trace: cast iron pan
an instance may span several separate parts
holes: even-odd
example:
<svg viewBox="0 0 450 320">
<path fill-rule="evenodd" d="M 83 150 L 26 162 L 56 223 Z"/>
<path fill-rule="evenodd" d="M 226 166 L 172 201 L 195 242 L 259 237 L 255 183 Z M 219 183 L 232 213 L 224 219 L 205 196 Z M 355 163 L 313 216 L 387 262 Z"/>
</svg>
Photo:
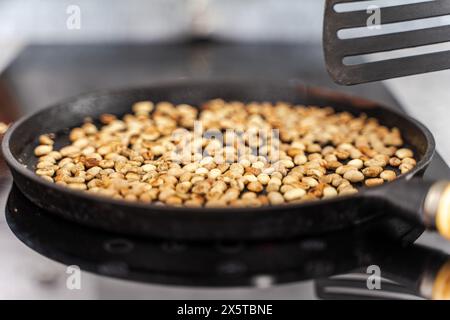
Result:
<svg viewBox="0 0 450 320">
<path fill-rule="evenodd" d="M 359 224 L 387 212 L 400 215 L 430 229 L 438 228 L 441 233 L 450 238 L 450 211 L 447 205 L 450 201 L 450 190 L 448 183 L 436 183 L 412 177 L 420 177 L 432 158 L 435 146 L 431 133 L 416 120 L 369 101 L 325 90 L 292 83 L 288 84 L 244 82 L 209 82 L 185 82 L 119 91 L 106 91 L 83 95 L 40 111 L 15 123 L 4 137 L 2 147 L 5 158 L 12 172 L 15 183 L 24 195 L 38 206 L 67 219 L 86 225 L 124 234 L 188 240 L 223 239 L 245 239 L 249 240 L 286 238 L 304 235 L 314 235 Z M 415 168 L 395 181 L 376 188 L 364 188 L 356 195 L 308 203 L 256 208 L 182 208 L 135 203 L 106 198 L 70 189 L 46 182 L 33 172 L 36 161 L 33 151 L 37 145 L 39 134 L 56 133 L 56 148 L 67 142 L 67 136 L 70 128 L 80 125 L 86 117 L 96 118 L 105 113 L 121 115 L 129 112 L 132 104 L 140 100 L 166 101 L 196 105 L 213 98 L 246 101 L 285 101 L 309 105 L 332 106 L 338 111 L 347 111 L 357 114 L 364 112 L 379 119 L 383 125 L 399 127 L 406 142 L 415 152 L 418 162 Z"/>
</svg>

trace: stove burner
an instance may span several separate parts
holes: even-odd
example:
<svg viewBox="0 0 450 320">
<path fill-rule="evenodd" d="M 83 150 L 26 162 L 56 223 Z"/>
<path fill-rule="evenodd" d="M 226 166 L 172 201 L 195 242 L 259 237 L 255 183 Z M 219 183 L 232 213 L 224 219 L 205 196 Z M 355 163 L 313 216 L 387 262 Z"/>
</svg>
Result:
<svg viewBox="0 0 450 320">
<path fill-rule="evenodd" d="M 382 282 L 387 291 L 417 296 L 415 283 L 430 266 L 424 267 L 424 262 L 433 256 L 434 266 L 440 266 L 446 257 L 426 249 L 411 245 L 423 231 L 402 221 L 392 218 L 387 214 L 376 220 L 364 224 L 357 228 L 326 234 L 320 237 L 271 242 L 208 243 L 204 242 L 176 242 L 158 239 L 130 238 L 118 238 L 117 235 L 80 226 L 55 217 L 34 205 L 14 186 L 8 198 L 6 216 L 8 224 L 16 236 L 29 247 L 47 257 L 68 265 L 78 265 L 81 269 L 107 276 L 143 282 L 188 286 L 227 287 L 243 286 L 265 288 L 278 284 L 315 279 L 317 295 L 322 298 L 333 298 L 346 287 L 345 295 L 354 294 L 355 286 L 362 292 L 358 293 L 366 298 L 371 296 L 363 286 L 369 274 L 363 272 L 369 265 L 377 265 L 396 282 L 400 278 L 399 284 L 393 285 Z M 342 280 L 342 274 L 360 272 L 360 280 Z M 335 275 L 341 275 L 337 281 Z"/>
</svg>

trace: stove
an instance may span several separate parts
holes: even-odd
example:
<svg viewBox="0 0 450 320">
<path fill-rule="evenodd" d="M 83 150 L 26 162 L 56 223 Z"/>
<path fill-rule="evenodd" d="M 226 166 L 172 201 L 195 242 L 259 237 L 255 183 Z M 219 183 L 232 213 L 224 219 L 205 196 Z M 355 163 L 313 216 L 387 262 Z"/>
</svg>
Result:
<svg viewBox="0 0 450 320">
<path fill-rule="evenodd" d="M 0 161 L 0 200 L 6 214 L 0 218 L 0 249 L 3 255 L 0 261 L 0 298 L 112 299 L 117 298 L 152 299 L 316 299 L 365 298 L 423 299 L 432 297 L 432 285 L 436 275 L 450 258 L 443 250 L 447 244 L 427 233 L 417 241 L 423 230 L 391 216 L 387 212 L 375 221 L 368 222 L 356 228 L 313 237 L 274 242 L 240 242 L 188 243 L 128 237 L 87 228 L 61 220 L 34 206 L 14 186 L 5 164 Z M 28 46 L 0 77 L 0 121 L 13 121 L 22 115 L 75 95 L 93 90 L 142 86 L 164 81 L 183 79 L 290 79 L 332 88 L 378 101 L 397 109 L 403 109 L 385 87 L 380 83 L 338 88 L 329 79 L 324 68 L 321 48 L 313 45 L 261 44 L 236 44 L 197 42 L 181 44 L 140 45 Z M 437 154 L 424 177 L 438 179 L 450 178 L 450 170 Z M 81 289 L 70 287 L 69 279 L 80 268 Z"/>
</svg>

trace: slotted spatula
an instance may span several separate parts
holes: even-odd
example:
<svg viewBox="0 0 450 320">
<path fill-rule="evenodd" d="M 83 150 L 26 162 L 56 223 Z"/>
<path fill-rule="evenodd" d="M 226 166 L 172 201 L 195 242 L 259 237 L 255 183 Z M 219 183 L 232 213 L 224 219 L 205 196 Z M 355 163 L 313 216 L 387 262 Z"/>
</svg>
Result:
<svg viewBox="0 0 450 320">
<path fill-rule="evenodd" d="M 344 64 L 344 58 L 394 50 L 431 45 L 450 41 L 450 26 L 446 25 L 429 28 L 357 38 L 342 39 L 338 38 L 338 30 L 363 27 L 367 27 L 367 21 L 370 15 L 366 10 L 339 12 L 335 11 L 335 6 L 342 3 L 363 2 L 369 0 L 326 0 L 323 34 L 324 53 L 328 71 L 335 82 L 346 85 L 357 84 L 435 71 L 446 69 L 450 69 L 450 51 L 435 52 L 377 61 L 364 61 L 358 64 Z M 443 16 L 450 14 L 450 0 L 434 0 L 425 2 L 405 4 L 380 8 L 381 28 L 386 24 Z"/>
</svg>

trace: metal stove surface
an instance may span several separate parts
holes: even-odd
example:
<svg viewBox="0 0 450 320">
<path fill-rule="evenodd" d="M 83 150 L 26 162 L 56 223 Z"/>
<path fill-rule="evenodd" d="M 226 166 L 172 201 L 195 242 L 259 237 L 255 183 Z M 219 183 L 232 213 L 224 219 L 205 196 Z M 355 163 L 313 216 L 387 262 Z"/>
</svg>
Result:
<svg viewBox="0 0 450 320">
<path fill-rule="evenodd" d="M 5 165 L 0 160 L 0 205 L 5 207 L 6 215 L 0 218 L 0 271 L 0 298 L 82 298 L 207 299 L 266 299 L 401 298 L 426 298 L 429 293 L 418 285 L 447 259 L 446 255 L 435 250 L 412 244 L 422 231 L 396 219 L 390 218 L 388 213 L 378 221 L 356 229 L 324 236 L 279 243 L 177 243 L 152 240 L 126 238 L 73 225 L 50 216 L 30 203 L 15 189 Z M 29 46 L 0 77 L 0 121 L 13 121 L 22 115 L 79 93 L 100 89 L 140 86 L 157 82 L 183 78 L 299 79 L 304 82 L 334 88 L 325 71 L 320 47 L 309 45 L 250 45 L 196 43 L 181 45 Z M 380 83 L 338 89 L 382 102 L 394 108 L 401 107 Z M 68 277 L 66 265 L 78 265 L 82 270 L 82 290 L 69 290 L 65 284 Z M 367 267 L 371 265 L 379 266 L 383 276 L 382 290 L 367 290 Z M 450 170 L 438 155 L 426 173 L 427 178 L 450 178 Z"/>
</svg>

